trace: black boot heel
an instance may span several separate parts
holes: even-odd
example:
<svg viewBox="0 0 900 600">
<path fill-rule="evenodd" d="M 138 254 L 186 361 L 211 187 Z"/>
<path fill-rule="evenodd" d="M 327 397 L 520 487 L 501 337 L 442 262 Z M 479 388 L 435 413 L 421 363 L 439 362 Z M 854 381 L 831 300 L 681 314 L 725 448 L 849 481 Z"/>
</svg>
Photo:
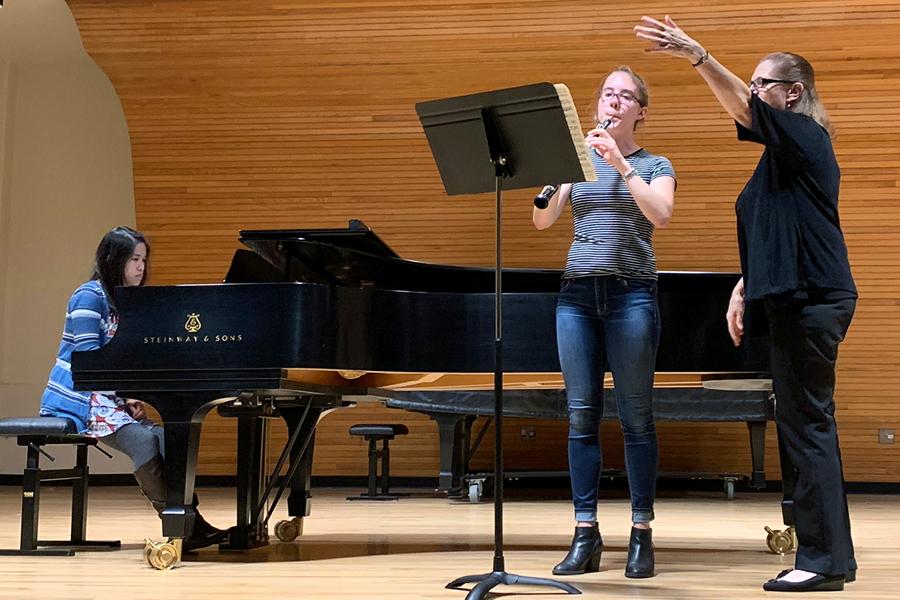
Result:
<svg viewBox="0 0 900 600">
<path fill-rule="evenodd" d="M 576 527 L 572 543 L 568 553 L 562 562 L 556 565 L 552 571 L 554 575 L 574 575 L 598 571 L 602 552 L 602 541 L 597 524 L 587 527 Z"/>
<path fill-rule="evenodd" d="M 647 578 L 655 576 L 655 563 L 654 550 L 652 542 L 652 531 L 648 529 L 633 528 L 632 528 L 630 537 L 625 572 L 625 576 L 629 578 Z"/>
</svg>

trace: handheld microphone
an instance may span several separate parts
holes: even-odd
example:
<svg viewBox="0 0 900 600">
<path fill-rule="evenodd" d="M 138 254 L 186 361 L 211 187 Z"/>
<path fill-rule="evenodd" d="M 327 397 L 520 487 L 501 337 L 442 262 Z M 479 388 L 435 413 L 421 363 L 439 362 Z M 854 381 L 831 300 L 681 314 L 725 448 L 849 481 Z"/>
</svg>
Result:
<svg viewBox="0 0 900 600">
<path fill-rule="evenodd" d="M 537 208 L 542 210 L 547 208 L 549 201 L 559 188 L 561 184 L 555 184 L 551 185 L 547 185 L 534 197 L 534 206 Z M 610 127 L 612 123 L 612 117 L 608 117 L 598 124 L 598 129 L 606 129 Z"/>
</svg>

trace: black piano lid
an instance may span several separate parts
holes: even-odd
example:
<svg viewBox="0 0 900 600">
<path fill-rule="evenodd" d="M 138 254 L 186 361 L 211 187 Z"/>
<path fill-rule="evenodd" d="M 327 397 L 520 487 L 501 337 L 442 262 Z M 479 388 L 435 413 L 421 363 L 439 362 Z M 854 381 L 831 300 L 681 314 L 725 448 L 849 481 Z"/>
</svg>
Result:
<svg viewBox="0 0 900 600">
<path fill-rule="evenodd" d="M 490 268 L 432 264 L 401 258 L 373 231 L 368 229 L 358 221 L 351 221 L 351 227 L 344 229 L 275 230 L 263 231 L 242 231 L 240 241 L 284 274 L 284 280 L 354 287 L 370 287 L 410 291 L 462 293 L 488 293 L 494 290 L 494 270 Z M 561 275 L 561 271 L 549 269 L 503 269 L 504 292 L 525 292 L 558 291 Z"/>
<path fill-rule="evenodd" d="M 282 274 L 283 281 L 295 281 L 347 286 L 430 292 L 489 293 L 494 290 L 494 268 L 434 264 L 401 258 L 373 231 L 357 220 L 351 220 L 349 228 L 329 229 L 298 229 L 242 231 L 240 240 Z M 558 292 L 563 272 L 557 269 L 505 268 L 503 272 L 503 291 L 509 293 Z M 698 277 L 718 288 L 722 286 L 733 286 L 738 276 L 733 273 L 723 273 L 682 271 L 662 273 L 659 279 L 659 293 L 688 291 L 697 285 Z M 272 270 L 263 279 L 234 277 L 226 278 L 228 282 L 273 281 Z"/>
<path fill-rule="evenodd" d="M 257 230 L 240 230 L 240 240 L 245 243 L 249 241 L 304 241 L 331 244 L 377 256 L 388 257 L 398 257 L 397 253 L 373 231 L 364 224 L 361 220 L 351 219 L 347 228 L 291 229 Z"/>
</svg>

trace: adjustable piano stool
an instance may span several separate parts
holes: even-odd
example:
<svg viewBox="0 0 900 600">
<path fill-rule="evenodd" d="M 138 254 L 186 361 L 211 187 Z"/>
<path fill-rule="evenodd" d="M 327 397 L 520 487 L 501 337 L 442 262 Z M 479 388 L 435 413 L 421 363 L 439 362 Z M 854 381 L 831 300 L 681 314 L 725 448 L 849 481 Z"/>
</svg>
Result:
<svg viewBox="0 0 900 600">
<path fill-rule="evenodd" d="M 120 548 L 120 541 L 85 541 L 88 494 L 88 477 L 87 450 L 92 446 L 110 456 L 97 446 L 97 439 L 77 434 L 73 423 L 69 419 L 52 417 L 0 418 L 0 437 L 16 437 L 18 445 L 27 447 L 26 466 L 23 473 L 22 506 L 20 549 L 0 549 L 0 555 L 36 555 L 73 556 L 76 550 L 108 550 Z M 72 506 L 70 540 L 38 540 L 38 530 L 41 484 L 50 481 L 70 481 L 72 488 Z M 39 462 L 41 454 L 52 461 L 56 460 L 41 447 L 50 445 L 74 445 L 76 450 L 76 465 L 70 469 L 41 470 Z"/>
<path fill-rule="evenodd" d="M 351 436 L 363 436 L 368 442 L 368 491 L 356 496 L 347 497 L 347 500 L 370 500 L 377 501 L 396 500 L 405 494 L 393 494 L 389 493 L 390 460 L 389 441 L 399 435 L 405 435 L 409 433 L 408 428 L 402 424 L 358 424 L 350 427 L 349 432 Z M 378 493 L 377 462 L 378 458 L 381 458 L 381 491 Z M 379 440 L 382 441 L 382 448 L 378 449 L 376 445 Z"/>
</svg>

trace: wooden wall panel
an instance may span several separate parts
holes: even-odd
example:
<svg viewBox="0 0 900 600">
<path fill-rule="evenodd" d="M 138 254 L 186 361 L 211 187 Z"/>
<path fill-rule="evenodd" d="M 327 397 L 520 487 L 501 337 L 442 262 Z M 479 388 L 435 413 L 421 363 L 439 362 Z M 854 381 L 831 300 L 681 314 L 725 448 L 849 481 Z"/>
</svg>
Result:
<svg viewBox="0 0 900 600">
<path fill-rule="evenodd" d="M 900 40 L 900 3 L 874 0 L 643 2 L 639 8 L 570 1 L 319 0 L 69 0 L 86 48 L 111 79 L 122 101 L 131 132 L 138 225 L 153 239 L 153 283 L 213 282 L 222 279 L 241 228 L 343 226 L 350 217 L 364 220 L 405 258 L 468 265 L 492 265 L 492 202 L 485 196 L 446 198 L 413 109 L 417 101 L 545 80 L 569 84 L 587 126 L 598 77 L 616 64 L 627 63 L 646 76 L 652 92 L 650 119 L 640 138 L 647 147 L 672 159 L 679 177 L 675 217 L 655 238 L 662 269 L 733 270 L 738 267 L 732 204 L 758 158 L 759 148 L 736 142 L 733 127 L 686 61 L 646 55 L 630 30 L 641 14 L 671 13 L 717 57 L 743 77 L 766 52 L 787 49 L 806 55 L 817 68 L 820 92 L 839 130 L 836 146 L 843 173 L 842 217 L 861 296 L 856 317 L 841 354 L 837 399 L 847 475 L 853 481 L 900 481 L 900 445 L 877 445 L 878 427 L 900 429 L 898 313 L 900 294 L 900 208 L 897 203 L 900 168 Z M 373 408 L 360 408 L 331 414 L 322 423 L 316 460 L 318 474 L 359 474 L 365 471 L 364 448 L 345 433 L 349 423 L 376 419 L 409 422 L 414 433 L 396 443 L 396 474 L 431 476 L 437 471 L 435 427 L 425 418 Z M 663 469 L 748 470 L 746 431 L 741 425 L 662 425 Z M 548 231 L 536 232 L 530 224 L 532 190 L 508 193 L 504 211 L 505 263 L 514 267 L 560 267 L 571 233 L 568 215 Z M 522 441 L 511 423 L 509 465 L 565 464 L 565 425 L 541 422 L 535 440 Z M 203 473 L 228 473 L 233 469 L 231 424 L 213 421 L 204 429 Z M 618 443 L 615 428 L 606 429 L 611 454 Z M 770 475 L 777 475 L 777 461 L 770 443 Z"/>
</svg>

